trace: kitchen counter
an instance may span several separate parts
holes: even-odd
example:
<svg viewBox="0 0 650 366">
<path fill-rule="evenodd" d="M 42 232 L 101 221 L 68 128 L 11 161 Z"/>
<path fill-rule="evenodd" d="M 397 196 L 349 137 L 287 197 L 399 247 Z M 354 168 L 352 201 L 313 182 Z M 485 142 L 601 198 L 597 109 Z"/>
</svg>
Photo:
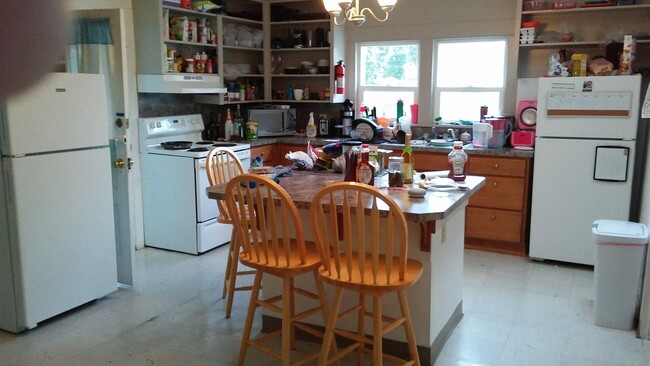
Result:
<svg viewBox="0 0 650 366">
<path fill-rule="evenodd" d="M 413 324 L 421 360 L 423 365 L 433 364 L 445 343 L 462 317 L 462 299 L 465 211 L 469 198 L 485 184 L 485 177 L 469 176 L 466 181 L 468 191 L 436 192 L 428 192 L 424 198 L 410 199 L 406 191 L 383 189 L 395 200 L 406 215 L 409 235 L 408 256 L 418 260 L 424 264 L 423 274 L 420 280 L 407 291 L 412 318 L 418 320 Z M 313 172 L 295 171 L 293 176 L 280 178 L 280 184 L 294 200 L 305 223 L 310 222 L 309 211 L 311 201 L 317 191 L 323 188 L 329 182 L 342 180 L 344 175 L 327 171 Z M 403 332 L 395 332 L 388 335 L 384 343 L 387 350 L 400 354 L 407 350 Z M 266 297 L 281 293 L 281 282 L 271 278 L 265 279 L 264 290 Z M 279 319 L 264 314 L 263 325 L 265 331 L 272 331 L 280 328 Z M 211 199 L 224 199 L 225 184 L 208 188 L 207 193 Z M 397 309 L 399 305 L 396 298 L 387 297 L 386 309 Z M 311 225 L 305 224 L 304 229 L 305 240 L 313 240 Z M 348 305 L 355 301 L 353 297 L 345 299 Z M 318 320 L 313 321 L 319 325 Z"/>
<path fill-rule="evenodd" d="M 292 136 L 290 137 L 266 137 L 253 140 L 245 140 L 244 142 L 249 143 L 252 147 L 261 146 L 278 143 L 282 144 L 297 145 L 305 147 L 310 140 L 313 146 L 323 146 L 329 143 L 339 140 L 338 138 L 309 138 L 302 136 Z M 509 147 L 499 148 L 477 149 L 473 148 L 470 143 L 464 149 L 468 155 L 485 156 L 511 157 L 534 158 L 534 150 L 520 150 Z M 447 153 L 451 151 L 451 147 L 440 147 L 417 145 L 419 140 L 414 140 L 412 145 L 413 151 L 440 153 Z M 393 150 L 402 150 L 404 145 L 395 143 L 383 143 L 379 145 L 383 148 Z"/>
</svg>

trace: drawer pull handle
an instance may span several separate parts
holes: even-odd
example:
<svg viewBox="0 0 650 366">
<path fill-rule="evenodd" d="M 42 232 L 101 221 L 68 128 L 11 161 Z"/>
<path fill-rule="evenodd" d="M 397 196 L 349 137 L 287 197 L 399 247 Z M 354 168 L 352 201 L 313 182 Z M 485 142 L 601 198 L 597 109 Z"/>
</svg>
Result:
<svg viewBox="0 0 650 366">
<path fill-rule="evenodd" d="M 496 215 L 492 214 L 490 218 L 492 220 L 496 220 Z"/>
<path fill-rule="evenodd" d="M 497 188 L 497 184 L 495 181 L 493 184 L 494 189 L 495 188 Z"/>
<path fill-rule="evenodd" d="M 495 170 L 499 168 L 499 164 L 497 162 L 496 164 L 495 162 L 494 167 Z"/>
</svg>

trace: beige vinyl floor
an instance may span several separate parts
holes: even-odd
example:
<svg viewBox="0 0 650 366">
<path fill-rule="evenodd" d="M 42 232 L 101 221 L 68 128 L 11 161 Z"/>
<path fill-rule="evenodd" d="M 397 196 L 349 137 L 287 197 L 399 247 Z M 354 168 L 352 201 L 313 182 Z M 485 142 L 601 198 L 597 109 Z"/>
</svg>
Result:
<svg viewBox="0 0 650 366">
<path fill-rule="evenodd" d="M 226 251 L 225 246 L 199 256 L 194 256 L 147 248 L 136 252 L 135 287 L 121 289 L 105 298 L 74 310 L 41 324 L 37 328 L 17 335 L 0 331 L 0 365 L 86 366 L 91 365 L 235 365 L 249 292 L 238 293 L 235 299 L 235 309 L 230 319 L 224 319 L 225 302 L 220 295 Z M 525 258 L 466 250 L 464 294 L 464 317 L 449 339 L 435 365 L 536 365 L 649 366 L 650 342 L 635 338 L 634 332 L 609 329 L 593 325 L 593 270 L 587 267 L 530 261 Z M 248 352 L 246 365 L 271 365 L 280 364 L 253 349 Z M 300 342 L 301 350 L 317 349 L 314 343 Z M 258 332 L 261 322 L 258 316 L 255 325 Z"/>
</svg>

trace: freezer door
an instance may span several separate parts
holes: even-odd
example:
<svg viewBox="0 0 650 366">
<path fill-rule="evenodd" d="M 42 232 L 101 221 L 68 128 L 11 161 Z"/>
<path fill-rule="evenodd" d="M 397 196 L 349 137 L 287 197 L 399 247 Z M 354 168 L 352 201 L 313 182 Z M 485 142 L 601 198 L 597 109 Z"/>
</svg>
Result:
<svg viewBox="0 0 650 366">
<path fill-rule="evenodd" d="M 109 148 L 96 149 L 9 159 L 4 159 L 5 175 L 9 181 L 8 188 L 9 229 L 16 290 L 16 298 L 19 326 L 24 329 L 34 327 L 39 322 L 95 299 L 100 298 L 117 289 L 116 253 Z"/>
<path fill-rule="evenodd" d="M 546 137 L 592 138 L 608 138 L 635 139 L 638 124 L 639 112 L 641 76 L 636 74 L 631 76 L 550 78 L 540 78 L 538 85 L 538 105 L 536 129 L 537 136 Z"/>
<path fill-rule="evenodd" d="M 96 74 L 81 74 L 51 73 L 42 82 L 27 90 L 11 97 L 7 101 L 0 122 L 2 156 L 18 156 L 38 152 L 47 152 L 83 148 L 93 146 L 104 146 L 108 144 L 107 102 L 103 76 Z"/>
<path fill-rule="evenodd" d="M 595 248 L 591 232 L 591 224 L 598 219 L 628 220 L 630 208 L 634 152 L 634 141 L 593 140 L 579 140 L 536 138 L 531 215 L 531 225 L 529 254 L 531 258 L 556 260 L 575 263 L 594 265 Z M 609 155 L 600 153 L 599 161 L 596 165 L 596 149 L 601 146 L 616 146 L 629 148 L 627 178 L 625 182 L 602 180 L 594 180 L 594 172 L 596 168 L 597 176 L 607 178 L 620 176 L 622 159 L 602 159 Z"/>
</svg>

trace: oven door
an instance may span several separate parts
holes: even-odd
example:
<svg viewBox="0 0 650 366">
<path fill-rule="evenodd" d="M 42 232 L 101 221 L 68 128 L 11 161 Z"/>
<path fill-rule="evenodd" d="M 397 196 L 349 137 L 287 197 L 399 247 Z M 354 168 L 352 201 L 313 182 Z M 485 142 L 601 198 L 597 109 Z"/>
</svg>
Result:
<svg viewBox="0 0 650 366">
<path fill-rule="evenodd" d="M 201 223 L 218 217 L 219 213 L 218 205 L 214 199 L 208 198 L 206 190 L 210 185 L 208 179 L 206 169 L 206 158 L 202 158 L 200 159 L 195 159 L 196 185 L 196 192 L 197 222 Z M 246 173 L 249 170 L 251 157 L 250 149 L 244 149 L 246 150 L 236 151 L 236 154 L 240 160 Z"/>
</svg>

